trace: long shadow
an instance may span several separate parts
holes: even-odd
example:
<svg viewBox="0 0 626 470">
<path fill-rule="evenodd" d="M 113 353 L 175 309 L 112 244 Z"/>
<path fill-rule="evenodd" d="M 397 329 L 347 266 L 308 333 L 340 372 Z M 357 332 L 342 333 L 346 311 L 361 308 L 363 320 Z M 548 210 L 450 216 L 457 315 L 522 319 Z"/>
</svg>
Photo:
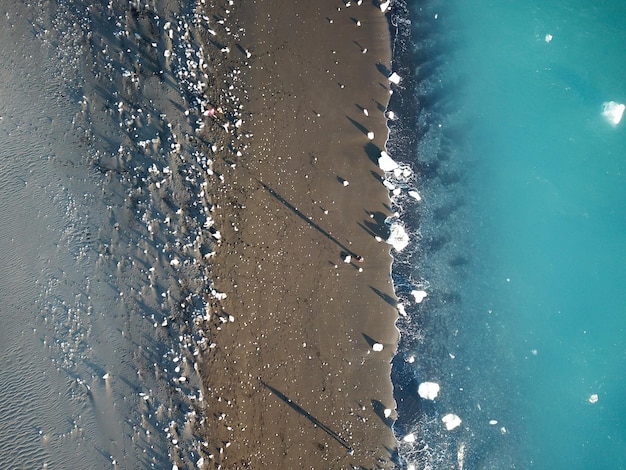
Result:
<svg viewBox="0 0 626 470">
<path fill-rule="evenodd" d="M 364 146 L 364 150 L 369 159 L 376 165 L 378 166 L 378 158 L 380 157 L 381 153 L 381 149 L 377 146 L 374 144 L 370 142 Z"/>
<path fill-rule="evenodd" d="M 387 294 L 372 286 L 369 287 L 384 301 L 393 307 L 396 307 L 398 304 L 396 300 L 391 296 Z"/>
<path fill-rule="evenodd" d="M 372 403 L 372 407 L 375 413 L 387 427 L 392 428 L 394 421 L 394 419 L 385 417 L 385 413 L 384 412 L 386 407 L 379 400 L 373 399 L 371 403 Z"/>
<path fill-rule="evenodd" d="M 354 252 L 337 240 L 332 235 L 316 224 L 279 194 L 262 181 L 258 182 L 264 187 L 266 191 L 305 222 L 337 245 L 345 252 L 353 256 L 357 256 Z"/>
<path fill-rule="evenodd" d="M 364 134 L 367 135 L 369 131 L 368 130 L 367 128 L 357 121 L 348 116 L 346 116 L 349 121 L 360 131 Z"/>
<path fill-rule="evenodd" d="M 338 434 L 301 407 L 295 403 L 289 398 L 281 392 L 268 384 L 261 380 L 262 385 L 264 386 L 286 403 L 293 409 L 324 431 L 344 447 L 346 448 L 349 454 L 353 453 L 352 447 Z"/>
</svg>

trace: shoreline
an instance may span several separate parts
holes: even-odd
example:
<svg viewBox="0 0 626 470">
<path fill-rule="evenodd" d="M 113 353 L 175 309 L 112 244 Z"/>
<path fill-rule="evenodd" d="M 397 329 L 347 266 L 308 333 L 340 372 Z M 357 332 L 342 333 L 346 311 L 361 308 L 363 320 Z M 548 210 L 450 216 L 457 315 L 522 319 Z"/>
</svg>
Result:
<svg viewBox="0 0 626 470">
<path fill-rule="evenodd" d="M 385 220 L 390 214 L 390 200 L 376 161 L 388 138 L 385 115 L 390 93 L 386 76 L 391 57 L 389 22 L 379 8 L 371 4 L 351 5 L 330 1 L 322 5 L 303 2 L 234 12 L 248 37 L 226 46 L 251 68 L 241 67 L 244 103 L 237 145 L 216 161 L 213 169 L 223 177 L 222 189 L 216 196 L 216 225 L 221 237 L 211 266 L 216 295 L 209 303 L 215 341 L 199 362 L 208 417 L 201 432 L 206 440 L 202 463 L 239 468 L 258 465 L 309 468 L 323 463 L 334 469 L 351 465 L 393 467 L 396 442 L 384 409 L 395 409 L 391 380 L 391 361 L 397 344 L 396 311 L 391 275 L 390 245 L 377 243 L 375 236 L 385 237 Z M 364 256 L 364 262 L 343 262 L 347 254 Z M 383 345 L 383 351 L 373 350 L 375 342 Z"/>
</svg>

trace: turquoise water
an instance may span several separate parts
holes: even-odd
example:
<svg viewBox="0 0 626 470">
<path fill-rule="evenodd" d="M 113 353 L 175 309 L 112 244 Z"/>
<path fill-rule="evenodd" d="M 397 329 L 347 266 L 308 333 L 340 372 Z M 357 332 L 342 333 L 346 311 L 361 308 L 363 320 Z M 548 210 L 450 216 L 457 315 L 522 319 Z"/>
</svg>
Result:
<svg viewBox="0 0 626 470">
<path fill-rule="evenodd" d="M 450 64 L 464 80 L 457 102 L 460 115 L 472 123 L 463 136 L 464 159 L 472 163 L 466 188 L 471 195 L 471 213 L 466 220 L 475 256 L 466 285 L 476 316 L 471 320 L 485 326 L 487 344 L 500 367 L 495 374 L 503 386 L 485 400 L 506 401 L 509 411 L 506 427 L 509 438 L 517 440 L 519 468 L 626 468 L 626 121 L 614 126 L 601 115 L 604 101 L 626 102 L 626 5 L 618 1 L 593 2 L 519 2 L 457 1 L 449 10 L 463 39 Z M 493 372 L 474 363 L 474 377 L 488 384 Z M 468 356 L 478 360 L 484 349 L 476 350 L 468 340 L 461 349 Z M 598 396 L 597 404 L 588 401 L 594 393 Z"/>
<path fill-rule="evenodd" d="M 411 40 L 398 35 L 394 67 L 409 77 L 414 72 L 416 103 L 406 99 L 389 103 L 394 111 L 415 116 L 391 131 L 391 155 L 401 160 L 413 144 L 418 153 L 405 160 L 413 165 L 423 202 L 409 207 L 401 199 L 393 203 L 403 208 L 402 220 L 415 240 L 406 253 L 395 254 L 394 280 L 398 296 L 409 314 L 397 322 L 402 337 L 392 373 L 399 415 L 395 426 L 401 463 L 419 468 L 626 469 L 626 162 L 626 122 L 612 123 L 603 116 L 604 102 L 626 103 L 626 4 L 614 0 L 598 2 L 453 0 L 449 2 L 408 0 Z M 434 403 L 417 397 L 417 384 L 433 380 L 442 386 Z M 461 427 L 448 432 L 441 423 L 442 415 L 453 412 L 463 420 Z M 421 305 L 411 304 L 409 290 L 418 286 L 430 294 Z M 417 436 L 417 444 L 407 444 L 401 439 L 410 432 Z M 406 147 L 411 132 L 419 137 Z M 408 66 L 400 59 L 407 50 Z"/>
</svg>

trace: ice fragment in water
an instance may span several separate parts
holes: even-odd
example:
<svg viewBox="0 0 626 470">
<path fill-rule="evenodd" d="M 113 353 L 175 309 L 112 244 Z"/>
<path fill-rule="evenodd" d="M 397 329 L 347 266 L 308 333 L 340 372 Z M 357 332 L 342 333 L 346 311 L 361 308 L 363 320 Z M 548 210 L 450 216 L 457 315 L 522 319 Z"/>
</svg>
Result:
<svg viewBox="0 0 626 470">
<path fill-rule="evenodd" d="M 424 300 L 423 299 L 427 297 L 427 292 L 426 292 L 422 290 L 414 290 L 410 293 L 412 294 L 414 298 L 416 303 L 420 303 Z"/>
<path fill-rule="evenodd" d="M 382 151 L 378 160 L 378 164 L 381 169 L 386 172 L 391 172 L 398 168 L 398 163 L 393 160 L 385 151 Z"/>
<path fill-rule="evenodd" d="M 618 103 L 614 101 L 611 101 L 603 103 L 603 110 L 602 114 L 608 122 L 614 125 L 618 125 L 621 120 L 626 107 L 624 104 Z"/>
<path fill-rule="evenodd" d="M 594 404 L 598 402 L 598 395 L 596 394 L 592 394 L 591 396 L 590 394 L 589 400 L 588 398 L 589 403 Z"/>
<path fill-rule="evenodd" d="M 430 400 L 434 400 L 438 395 L 440 388 L 439 384 L 434 382 L 424 382 L 419 385 L 418 389 L 418 393 L 421 398 Z"/>
<path fill-rule="evenodd" d="M 416 441 L 415 436 L 413 433 L 411 433 L 404 436 L 403 441 L 408 443 L 412 443 Z"/>
<path fill-rule="evenodd" d="M 401 79 L 401 77 L 395 72 L 391 74 L 391 76 L 387 79 L 392 83 L 393 83 L 397 85 L 400 83 Z"/>
<path fill-rule="evenodd" d="M 443 415 L 442 421 L 448 431 L 452 430 L 456 428 L 460 425 L 462 421 L 461 420 L 457 415 L 451 413 L 444 416 Z"/>
<path fill-rule="evenodd" d="M 399 252 L 403 250 L 409 243 L 409 237 L 406 231 L 400 223 L 396 222 L 391 225 L 390 230 L 390 234 L 386 242 L 393 246 L 395 250 Z"/>
</svg>

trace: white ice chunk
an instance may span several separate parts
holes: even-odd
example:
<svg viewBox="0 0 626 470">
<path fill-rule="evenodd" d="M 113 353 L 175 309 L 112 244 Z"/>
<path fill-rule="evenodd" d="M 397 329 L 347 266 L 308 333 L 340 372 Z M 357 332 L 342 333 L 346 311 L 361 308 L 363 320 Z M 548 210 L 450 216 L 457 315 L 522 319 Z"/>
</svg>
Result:
<svg viewBox="0 0 626 470">
<path fill-rule="evenodd" d="M 378 343 L 374 343 L 372 347 L 373 350 L 377 352 L 378 352 L 382 351 L 384 347 L 383 344 Z"/>
<path fill-rule="evenodd" d="M 614 101 L 611 101 L 603 103 L 603 110 L 602 114 L 608 122 L 614 125 L 618 125 L 621 120 L 626 107 L 624 104 L 618 103 Z"/>
<path fill-rule="evenodd" d="M 420 397 L 424 399 L 433 400 L 437 397 L 440 390 L 439 384 L 434 382 L 422 382 L 418 388 L 418 393 Z"/>
<path fill-rule="evenodd" d="M 422 290 L 414 290 L 410 293 L 414 296 L 415 302 L 419 304 L 420 303 L 427 297 L 427 292 Z"/>
<path fill-rule="evenodd" d="M 387 244 L 388 242 L 398 252 L 402 251 L 409 243 L 410 239 L 404 227 L 398 222 L 394 222 L 390 228 L 390 234 L 387 240 Z"/>
<path fill-rule="evenodd" d="M 545 42 L 547 43 L 551 42 L 551 41 L 553 38 L 552 34 L 549 34 L 549 33 L 545 35 Z"/>
<path fill-rule="evenodd" d="M 405 435 L 403 439 L 404 442 L 410 443 L 414 443 L 416 439 L 414 434 L 412 433 L 408 433 L 410 434 Z"/>
<path fill-rule="evenodd" d="M 374 140 L 375 135 L 374 132 L 370 131 L 371 132 L 368 132 L 367 136 L 369 140 Z"/>
<path fill-rule="evenodd" d="M 410 196 L 417 200 L 417 201 L 421 201 L 421 197 L 417 190 L 411 190 L 408 192 L 409 196 Z"/>
<path fill-rule="evenodd" d="M 394 72 L 389 76 L 388 80 L 396 85 L 398 85 L 400 82 L 402 78 L 395 72 Z"/>
<path fill-rule="evenodd" d="M 384 411 L 384 416 L 385 418 L 389 418 L 391 416 L 392 412 L 392 410 L 388 408 L 387 407 Z"/>
<path fill-rule="evenodd" d="M 599 394 L 591 394 L 588 399 L 589 403 L 593 404 L 597 403 L 599 398 L 598 395 Z"/>
<path fill-rule="evenodd" d="M 380 8 L 383 13 L 385 13 L 389 7 L 391 2 L 389 0 L 380 4 Z"/>
<path fill-rule="evenodd" d="M 404 317 L 408 316 L 407 315 L 404 305 L 402 303 L 398 303 L 397 305 L 397 309 L 400 315 Z"/>
<path fill-rule="evenodd" d="M 393 160 L 385 151 L 382 151 L 380 156 L 378 160 L 378 164 L 381 169 L 386 172 L 390 172 L 394 170 L 399 167 L 398 163 Z"/>
<path fill-rule="evenodd" d="M 457 415 L 450 413 L 442 417 L 442 421 L 444 424 L 447 430 L 450 431 L 458 427 L 462 422 L 462 420 Z"/>
</svg>

